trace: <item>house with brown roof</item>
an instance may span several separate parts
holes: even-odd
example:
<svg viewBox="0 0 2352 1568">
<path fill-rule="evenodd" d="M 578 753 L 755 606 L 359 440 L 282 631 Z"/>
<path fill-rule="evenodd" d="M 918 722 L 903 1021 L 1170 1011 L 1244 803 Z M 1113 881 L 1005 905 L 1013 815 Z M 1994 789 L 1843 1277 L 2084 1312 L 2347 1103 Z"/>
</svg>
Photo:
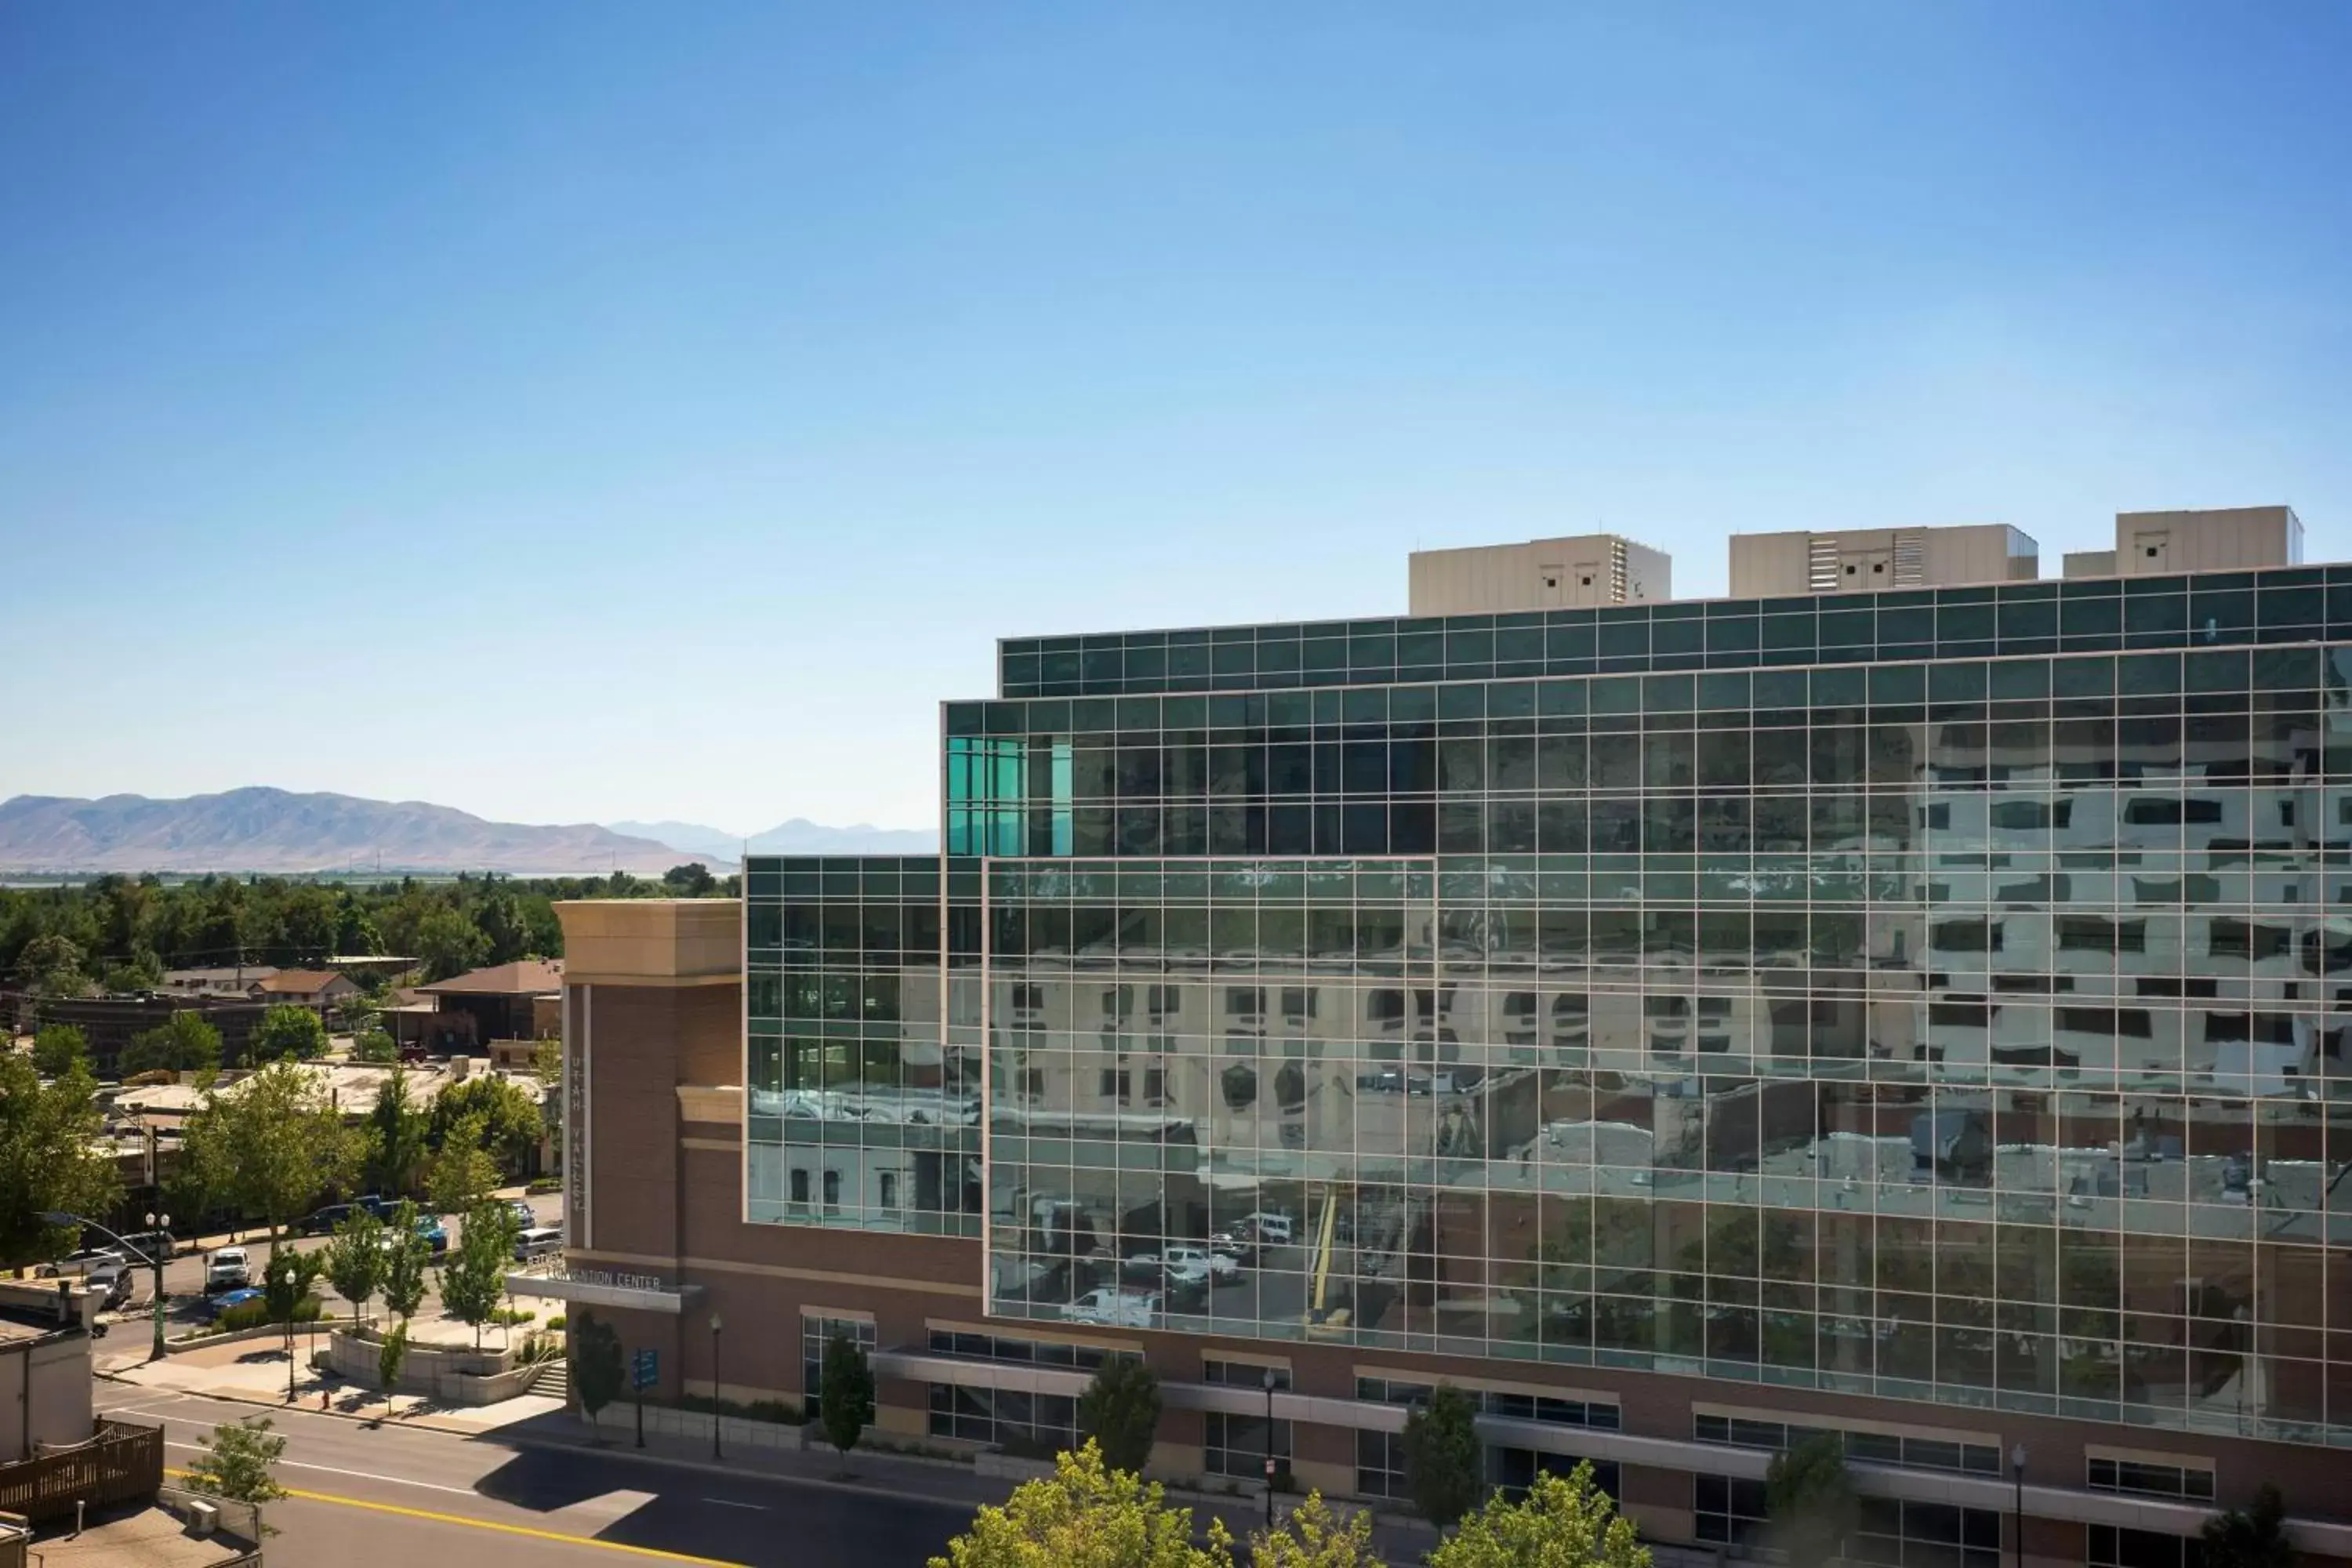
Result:
<svg viewBox="0 0 2352 1568">
<path fill-rule="evenodd" d="M 539 999 L 561 995 L 563 963 L 560 960 L 522 960 L 485 968 L 418 987 L 407 994 L 432 1005 L 432 1014 L 407 1017 L 414 1005 L 394 1011 L 395 1037 L 406 1041 L 403 1025 L 421 1041 L 446 1042 L 438 1048 L 455 1048 L 461 1039 L 467 1048 L 496 1040 L 537 1038 L 543 1020 L 557 1016 Z"/>
<path fill-rule="evenodd" d="M 251 993 L 255 999 L 271 1005 L 299 1005 L 323 1012 L 362 994 L 362 988 L 344 974 L 329 970 L 280 969 L 256 983 Z"/>
</svg>

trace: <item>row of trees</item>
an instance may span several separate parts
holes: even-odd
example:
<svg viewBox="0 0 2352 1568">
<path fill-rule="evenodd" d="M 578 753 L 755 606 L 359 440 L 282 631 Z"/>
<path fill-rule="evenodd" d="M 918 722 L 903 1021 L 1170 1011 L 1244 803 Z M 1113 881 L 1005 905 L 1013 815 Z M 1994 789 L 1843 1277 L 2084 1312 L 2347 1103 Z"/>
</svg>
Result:
<svg viewBox="0 0 2352 1568">
<path fill-rule="evenodd" d="M 182 881 L 110 875 L 79 886 L 0 890 L 0 983 L 56 995 L 152 988 L 166 970 L 240 964 L 298 965 L 335 954 L 397 954 L 419 958 L 427 980 L 442 979 L 478 966 L 562 954 L 562 932 L 551 906 L 560 900 L 733 894 L 738 879 L 717 880 L 699 865 L 685 865 L 653 881 L 618 871 L 608 877 L 517 879 L 489 875 L 428 882 L 411 878 L 369 883 L 212 876 Z"/>
</svg>

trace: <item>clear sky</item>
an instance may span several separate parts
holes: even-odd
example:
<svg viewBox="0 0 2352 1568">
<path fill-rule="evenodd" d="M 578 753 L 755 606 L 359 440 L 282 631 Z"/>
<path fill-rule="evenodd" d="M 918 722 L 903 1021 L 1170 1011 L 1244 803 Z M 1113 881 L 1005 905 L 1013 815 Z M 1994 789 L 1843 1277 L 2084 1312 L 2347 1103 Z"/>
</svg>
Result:
<svg viewBox="0 0 2352 1568">
<path fill-rule="evenodd" d="M 67 5 L 0 8 L 0 793 L 176 795 L 251 783 L 440 802 L 525 822 L 677 816 L 751 831 L 789 816 L 919 826 L 934 821 L 937 700 L 986 693 L 996 636 L 1401 611 L 1409 549 L 1608 528 L 1672 551 L 1682 593 L 1720 591 L 1729 531 L 2006 521 L 2059 552 L 2103 544 L 2118 509 L 2288 502 L 2316 559 L 2352 553 L 2352 5 L 2282 4 L 1405 5 Z"/>
</svg>

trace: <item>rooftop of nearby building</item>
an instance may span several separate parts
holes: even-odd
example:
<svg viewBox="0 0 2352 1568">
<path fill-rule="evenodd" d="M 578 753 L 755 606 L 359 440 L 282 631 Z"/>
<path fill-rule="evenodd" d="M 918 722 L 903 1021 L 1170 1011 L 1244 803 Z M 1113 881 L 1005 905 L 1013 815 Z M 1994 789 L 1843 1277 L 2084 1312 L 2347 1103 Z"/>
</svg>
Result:
<svg viewBox="0 0 2352 1568">
<path fill-rule="evenodd" d="M 524 960 L 481 969 L 415 988 L 418 994 L 427 995 L 536 995 L 561 992 L 563 982 L 563 962 L 559 960 Z"/>
<path fill-rule="evenodd" d="M 158 1504 L 115 1510 L 88 1521 L 78 1533 L 68 1520 L 45 1529 L 32 1544 L 36 1559 L 48 1568 L 205 1568 L 248 1561 L 255 1550 L 254 1542 L 224 1530 L 197 1536 L 179 1515 Z"/>
<path fill-rule="evenodd" d="M 331 970 L 281 969 L 273 972 L 257 979 L 257 986 L 265 993 L 280 994 L 314 993 L 324 989 L 344 977 Z"/>
</svg>

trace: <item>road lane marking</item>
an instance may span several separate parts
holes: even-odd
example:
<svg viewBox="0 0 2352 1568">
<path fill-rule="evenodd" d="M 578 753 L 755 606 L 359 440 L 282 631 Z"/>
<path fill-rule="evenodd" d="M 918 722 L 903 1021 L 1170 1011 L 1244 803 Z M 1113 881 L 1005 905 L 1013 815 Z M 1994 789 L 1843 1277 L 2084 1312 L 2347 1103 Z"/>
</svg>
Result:
<svg viewBox="0 0 2352 1568">
<path fill-rule="evenodd" d="M 712 1497 L 706 1497 L 702 1500 L 705 1503 L 757 1511 L 766 1511 L 766 1506 Z"/>
<path fill-rule="evenodd" d="M 360 1470 L 281 1458 L 275 1462 L 281 1468 L 304 1469 L 436 1491 L 465 1497 L 478 1497 L 482 1495 L 474 1489 L 432 1482 L 373 1471 Z M 206 1451 L 204 1445 L 166 1440 L 166 1447 L 194 1451 Z"/>
<path fill-rule="evenodd" d="M 701 1565 L 705 1568 L 749 1568 L 736 1560 L 709 1558 L 433 1510 L 296 1489 L 286 1489 L 286 1497 L 506 1534 L 674 1563 Z M 167 1467 L 167 1473 L 184 1477 L 186 1471 Z"/>
</svg>

